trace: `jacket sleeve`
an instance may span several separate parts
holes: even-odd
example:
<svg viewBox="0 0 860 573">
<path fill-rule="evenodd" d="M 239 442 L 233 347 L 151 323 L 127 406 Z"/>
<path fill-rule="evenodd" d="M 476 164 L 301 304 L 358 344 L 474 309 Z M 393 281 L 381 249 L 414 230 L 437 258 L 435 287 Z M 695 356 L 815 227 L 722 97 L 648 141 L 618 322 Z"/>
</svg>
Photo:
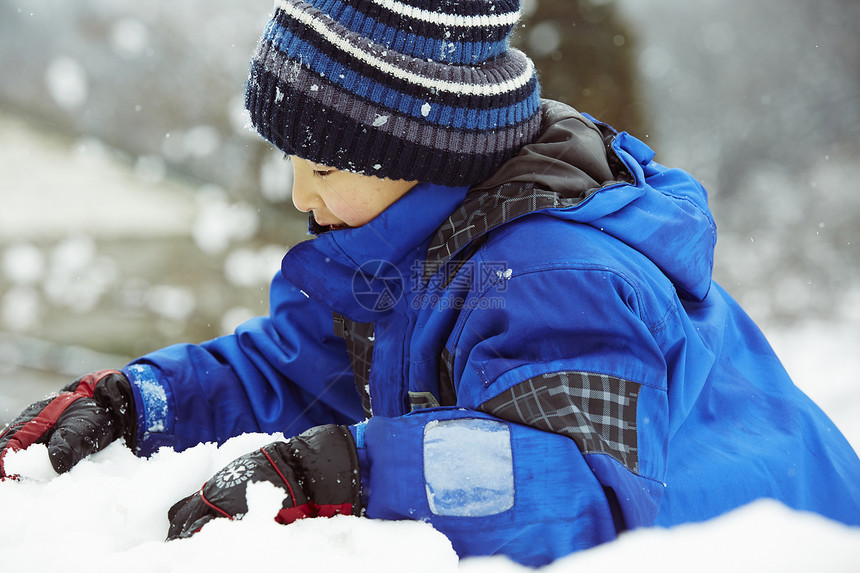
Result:
<svg viewBox="0 0 860 573">
<path fill-rule="evenodd" d="M 208 441 L 220 442 L 244 432 L 282 432 L 286 435 L 297 434 L 312 426 L 329 423 L 349 424 L 364 418 L 343 340 L 334 335 L 331 312 L 310 299 L 281 277 L 279 272 L 272 284 L 270 294 L 270 316 L 253 319 L 239 326 L 234 333 L 197 345 L 186 344 L 170 346 L 137 359 L 122 369 L 131 381 L 138 415 L 138 455 L 149 455 L 163 445 L 180 450 Z"/>
<path fill-rule="evenodd" d="M 448 536 L 461 557 L 503 553 L 522 563 L 534 566 L 614 538 L 621 530 L 654 522 L 662 490 L 666 436 L 665 364 L 651 331 L 660 326 L 642 315 L 643 294 L 635 292 L 628 277 L 600 268 L 562 268 L 511 275 L 503 300 L 517 305 L 464 305 L 475 310 L 461 319 L 446 348 L 449 369 L 457 397 L 457 407 L 419 410 L 400 418 L 373 418 L 356 428 L 368 517 L 427 520 Z M 571 293 L 567 300 L 559 300 L 558 292 Z"/>
</svg>

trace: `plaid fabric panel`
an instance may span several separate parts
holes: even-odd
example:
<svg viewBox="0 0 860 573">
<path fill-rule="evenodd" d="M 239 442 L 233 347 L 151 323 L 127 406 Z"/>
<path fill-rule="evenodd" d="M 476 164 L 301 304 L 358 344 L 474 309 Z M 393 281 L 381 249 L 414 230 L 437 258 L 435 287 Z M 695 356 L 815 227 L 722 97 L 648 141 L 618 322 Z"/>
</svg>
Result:
<svg viewBox="0 0 860 573">
<path fill-rule="evenodd" d="M 526 214 L 543 209 L 572 206 L 580 202 L 582 198 L 566 198 L 556 192 L 537 188 L 531 183 L 515 183 L 504 184 L 494 189 L 469 195 L 456 211 L 454 211 L 438 230 L 428 250 L 424 276 L 425 282 L 429 280 L 433 273 L 465 246 L 476 238 L 505 223 Z"/>
<path fill-rule="evenodd" d="M 438 360 L 439 374 L 439 398 L 442 406 L 452 406 L 456 405 L 456 392 L 454 386 L 454 355 L 448 351 L 447 347 L 443 347 Z"/>
<path fill-rule="evenodd" d="M 604 453 L 610 455 L 631 471 L 638 474 L 637 405 L 640 385 L 617 377 L 583 372 L 566 371 L 544 375 L 524 381 L 481 405 L 480 410 L 504 420 L 568 436 L 575 441 L 583 453 Z"/>
<path fill-rule="evenodd" d="M 373 351 L 374 329 L 374 323 L 363 323 L 355 322 L 339 314 L 334 314 L 334 321 L 335 333 L 345 339 L 357 390 L 361 399 L 363 410 L 367 418 L 372 417 L 372 408 L 369 385 Z"/>
</svg>

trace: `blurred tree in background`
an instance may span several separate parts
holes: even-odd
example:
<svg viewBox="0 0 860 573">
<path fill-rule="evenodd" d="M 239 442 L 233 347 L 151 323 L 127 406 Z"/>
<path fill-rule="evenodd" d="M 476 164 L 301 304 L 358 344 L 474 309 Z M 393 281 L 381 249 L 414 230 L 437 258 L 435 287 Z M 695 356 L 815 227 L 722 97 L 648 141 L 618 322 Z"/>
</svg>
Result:
<svg viewBox="0 0 860 573">
<path fill-rule="evenodd" d="M 539 73 L 543 97 L 562 101 L 615 127 L 640 136 L 647 131 L 640 107 L 641 101 L 637 94 L 636 49 L 635 38 L 621 17 L 615 3 L 604 0 L 531 0 L 523 3 L 525 16 L 513 42 L 534 60 Z"/>
</svg>

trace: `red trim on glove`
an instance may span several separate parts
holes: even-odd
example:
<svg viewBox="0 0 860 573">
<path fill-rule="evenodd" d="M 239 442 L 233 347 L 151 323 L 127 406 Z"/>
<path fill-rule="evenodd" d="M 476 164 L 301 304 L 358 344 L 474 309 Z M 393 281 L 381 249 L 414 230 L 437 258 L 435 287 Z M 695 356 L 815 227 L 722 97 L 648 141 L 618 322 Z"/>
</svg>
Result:
<svg viewBox="0 0 860 573">
<path fill-rule="evenodd" d="M 275 521 L 281 524 L 289 524 L 301 519 L 315 517 L 314 508 L 314 504 L 309 502 L 298 506 L 287 508 L 282 508 L 275 517 Z"/>
<path fill-rule="evenodd" d="M 296 507 L 281 509 L 275 517 L 275 521 L 281 524 L 289 524 L 301 519 L 315 517 L 331 517 L 338 514 L 347 515 L 352 515 L 352 503 L 317 505 L 311 502 L 309 502 Z"/>
<path fill-rule="evenodd" d="M 80 378 L 74 393 L 78 394 L 84 397 L 92 398 L 94 395 L 94 391 L 97 384 L 106 377 L 112 374 L 122 374 L 119 370 L 102 370 L 91 373 Z"/>
<path fill-rule="evenodd" d="M 267 459 L 273 468 L 280 477 L 286 486 L 290 495 L 291 500 L 294 505 L 296 504 L 297 500 L 291 485 L 287 479 L 275 463 L 270 454 L 266 451 L 265 446 L 260 448 L 260 450 L 264 455 Z"/>
<path fill-rule="evenodd" d="M 105 377 L 112 374 L 121 374 L 116 370 L 100 370 L 82 377 L 79 382 L 74 392 L 64 392 L 55 398 L 41 411 L 35 417 L 24 424 L 13 434 L 6 446 L 0 454 L 0 479 L 8 477 L 16 480 L 17 476 L 6 476 L 3 460 L 9 451 L 15 451 L 24 450 L 36 442 L 49 430 L 55 425 L 59 418 L 72 403 L 81 398 L 92 398 L 97 384 Z"/>
<path fill-rule="evenodd" d="M 205 482 L 203 486 L 199 491 L 201 499 L 206 505 L 219 513 L 223 516 L 233 520 L 234 516 L 225 511 L 213 503 L 206 499 L 203 489 L 205 488 L 206 484 Z"/>
<path fill-rule="evenodd" d="M 351 515 L 353 511 L 353 507 L 351 503 L 341 503 L 343 504 L 338 504 L 316 505 L 317 517 L 332 517 L 335 515 Z"/>
<path fill-rule="evenodd" d="M 22 426 L 10 439 L 5 451 L 16 451 L 27 448 L 38 440 L 54 425 L 65 410 L 75 401 L 85 396 L 76 392 L 74 393 L 64 393 L 53 400 L 35 417 Z"/>
<path fill-rule="evenodd" d="M 51 401 L 39 414 L 20 428 L 11 438 L 6 449 L 14 451 L 25 449 L 34 443 L 40 438 L 54 425 L 65 410 L 75 401 L 83 397 L 93 398 L 95 387 L 102 379 L 111 374 L 120 373 L 115 370 L 103 370 L 92 373 L 81 378 L 79 383 L 74 392 L 64 392 Z"/>
</svg>

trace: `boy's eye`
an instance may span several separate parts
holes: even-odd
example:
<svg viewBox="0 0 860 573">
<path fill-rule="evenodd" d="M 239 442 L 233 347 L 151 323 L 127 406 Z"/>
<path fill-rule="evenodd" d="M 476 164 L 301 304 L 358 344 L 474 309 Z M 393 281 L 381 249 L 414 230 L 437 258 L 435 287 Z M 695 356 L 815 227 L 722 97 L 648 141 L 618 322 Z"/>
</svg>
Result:
<svg viewBox="0 0 860 573">
<path fill-rule="evenodd" d="M 314 176 L 318 176 L 323 177 L 327 176 L 337 171 L 337 169 L 329 167 L 324 165 L 318 164 L 308 160 L 305 160 L 306 164 L 310 167 Z"/>
</svg>

